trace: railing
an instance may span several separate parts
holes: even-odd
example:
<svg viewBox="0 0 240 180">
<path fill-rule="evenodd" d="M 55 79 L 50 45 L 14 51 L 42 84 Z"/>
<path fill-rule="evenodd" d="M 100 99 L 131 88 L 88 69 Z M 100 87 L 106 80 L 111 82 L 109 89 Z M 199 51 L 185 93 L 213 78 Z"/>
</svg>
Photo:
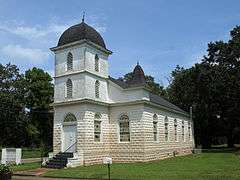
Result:
<svg viewBox="0 0 240 180">
<path fill-rule="evenodd" d="M 63 153 L 67 152 L 68 150 L 74 146 L 77 142 L 76 140 L 75 143 L 74 143 L 67 148 Z"/>
<path fill-rule="evenodd" d="M 74 146 L 77 142 L 76 140 L 72 145 L 69 146 L 66 150 L 62 152 L 60 150 L 61 153 L 65 153 Z M 41 166 L 42 168 L 43 160 L 43 152 L 41 152 Z M 63 160 L 62 156 L 60 156 L 60 161 L 62 165 Z M 60 145 L 62 143 L 60 142 L 53 147 L 55 147 Z M 46 163 L 50 161 L 50 160 L 49 158 L 47 162 L 46 160 Z M 46 152 L 44 153 L 49 153 L 50 151 Z"/>
<path fill-rule="evenodd" d="M 51 152 L 53 152 L 51 151 L 55 148 L 54 147 L 60 146 L 61 144 L 61 140 L 60 142 L 53 146 L 53 148 L 53 149 L 47 151 L 46 152 L 44 147 L 40 147 L 42 148 L 41 151 L 41 166 L 42 168 L 44 154 L 48 154 L 47 155 Z M 47 163 L 50 159 L 49 159 L 45 162 Z"/>
<path fill-rule="evenodd" d="M 65 153 L 77 143 L 77 141 L 76 141 L 71 145 L 63 152 L 61 153 Z M 62 165 L 62 160 L 63 160 L 61 155 L 60 157 L 60 161 Z"/>
</svg>

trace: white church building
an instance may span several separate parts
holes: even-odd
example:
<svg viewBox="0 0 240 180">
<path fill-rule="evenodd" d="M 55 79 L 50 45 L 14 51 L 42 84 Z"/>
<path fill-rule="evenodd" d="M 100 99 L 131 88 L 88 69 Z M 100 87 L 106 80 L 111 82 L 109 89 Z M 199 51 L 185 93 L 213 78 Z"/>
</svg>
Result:
<svg viewBox="0 0 240 180">
<path fill-rule="evenodd" d="M 95 29 L 88 25 L 83 21 L 79 24 L 75 25 L 69 28 L 62 34 L 56 47 L 51 48 L 55 55 L 55 66 L 54 109 L 54 123 L 53 152 L 56 158 L 65 153 L 69 155 L 65 165 L 69 166 L 86 165 L 102 163 L 104 157 L 111 157 L 113 162 L 143 162 L 161 159 L 178 155 L 190 154 L 194 148 L 193 125 L 189 114 L 161 97 L 150 92 L 146 83 L 143 70 L 138 63 L 133 71 L 133 80 L 126 82 L 110 77 L 109 72 L 108 57 L 113 53 L 106 46 L 102 37 Z M 50 160 L 48 166 L 54 165 Z"/>
</svg>

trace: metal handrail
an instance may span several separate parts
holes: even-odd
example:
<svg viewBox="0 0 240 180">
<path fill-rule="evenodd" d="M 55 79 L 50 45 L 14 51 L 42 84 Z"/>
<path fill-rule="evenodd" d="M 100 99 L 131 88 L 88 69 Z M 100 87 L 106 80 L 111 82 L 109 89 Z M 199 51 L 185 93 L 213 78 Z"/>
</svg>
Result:
<svg viewBox="0 0 240 180">
<path fill-rule="evenodd" d="M 71 147 L 77 143 L 77 141 L 76 141 L 66 149 L 63 153 L 64 153 L 70 149 Z"/>
<path fill-rule="evenodd" d="M 43 159 L 43 155 L 41 151 L 41 166 L 42 168 Z M 53 146 L 53 150 L 54 148 L 55 147 L 61 144 L 61 140 L 60 142 Z M 50 159 L 49 159 L 45 162 L 47 163 Z M 46 152 L 49 153 L 51 151 Z"/>
<path fill-rule="evenodd" d="M 66 149 L 63 153 L 67 152 L 67 151 L 77 143 L 77 141 L 76 141 Z M 62 155 L 60 159 L 61 165 L 62 163 Z"/>
<path fill-rule="evenodd" d="M 66 152 L 78 142 L 76 141 L 71 145 L 63 152 L 61 153 L 65 153 Z M 42 168 L 43 158 L 42 153 L 41 155 L 41 166 Z M 62 160 L 62 155 L 60 158 L 60 162 L 62 163 L 63 159 Z M 60 144 L 61 144 L 61 140 L 59 143 L 54 146 L 54 147 Z M 50 160 L 49 158 L 47 162 L 51 161 Z M 60 150 L 60 152 L 61 152 L 61 151 Z"/>
</svg>

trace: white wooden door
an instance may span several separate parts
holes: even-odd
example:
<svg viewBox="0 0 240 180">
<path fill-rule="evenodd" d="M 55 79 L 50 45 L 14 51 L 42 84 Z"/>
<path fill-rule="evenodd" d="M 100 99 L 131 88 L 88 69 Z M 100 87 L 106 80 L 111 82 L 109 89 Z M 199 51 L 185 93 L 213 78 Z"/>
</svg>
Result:
<svg viewBox="0 0 240 180">
<path fill-rule="evenodd" d="M 69 152 L 76 152 L 76 125 L 67 125 L 63 127 L 64 136 L 63 151 L 66 152 L 64 151 Z"/>
</svg>

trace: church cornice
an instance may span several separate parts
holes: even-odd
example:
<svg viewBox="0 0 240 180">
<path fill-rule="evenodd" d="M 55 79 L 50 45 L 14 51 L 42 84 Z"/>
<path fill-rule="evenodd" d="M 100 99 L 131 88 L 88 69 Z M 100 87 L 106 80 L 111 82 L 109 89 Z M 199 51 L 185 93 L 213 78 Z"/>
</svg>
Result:
<svg viewBox="0 0 240 180">
<path fill-rule="evenodd" d="M 191 116 L 187 113 L 181 112 L 167 107 L 162 105 L 157 104 L 149 101 L 150 100 L 143 100 L 145 99 L 132 101 L 126 102 L 122 102 L 110 103 L 99 101 L 92 99 L 85 98 L 83 99 L 78 99 L 70 100 L 63 102 L 61 102 L 53 103 L 53 107 L 63 106 L 68 105 L 72 105 L 82 103 L 86 103 L 100 105 L 110 107 L 126 106 L 129 105 L 140 105 L 138 104 L 148 105 L 152 107 L 163 109 L 168 111 L 171 112 L 182 115 L 189 118 Z"/>
<path fill-rule="evenodd" d="M 88 70 L 82 70 L 78 71 L 71 71 L 61 75 L 55 76 L 52 78 L 58 78 L 66 76 L 73 75 L 77 74 L 86 73 L 99 77 L 104 79 L 108 79 L 108 77 L 94 73 Z"/>
<path fill-rule="evenodd" d="M 76 41 L 72 43 L 67 44 L 60 46 L 58 46 L 50 48 L 50 50 L 54 52 L 65 49 L 71 47 L 78 45 L 81 45 L 85 43 L 96 48 L 97 49 L 109 55 L 113 53 L 113 52 L 98 45 L 88 40 L 84 39 L 82 40 Z"/>
</svg>

